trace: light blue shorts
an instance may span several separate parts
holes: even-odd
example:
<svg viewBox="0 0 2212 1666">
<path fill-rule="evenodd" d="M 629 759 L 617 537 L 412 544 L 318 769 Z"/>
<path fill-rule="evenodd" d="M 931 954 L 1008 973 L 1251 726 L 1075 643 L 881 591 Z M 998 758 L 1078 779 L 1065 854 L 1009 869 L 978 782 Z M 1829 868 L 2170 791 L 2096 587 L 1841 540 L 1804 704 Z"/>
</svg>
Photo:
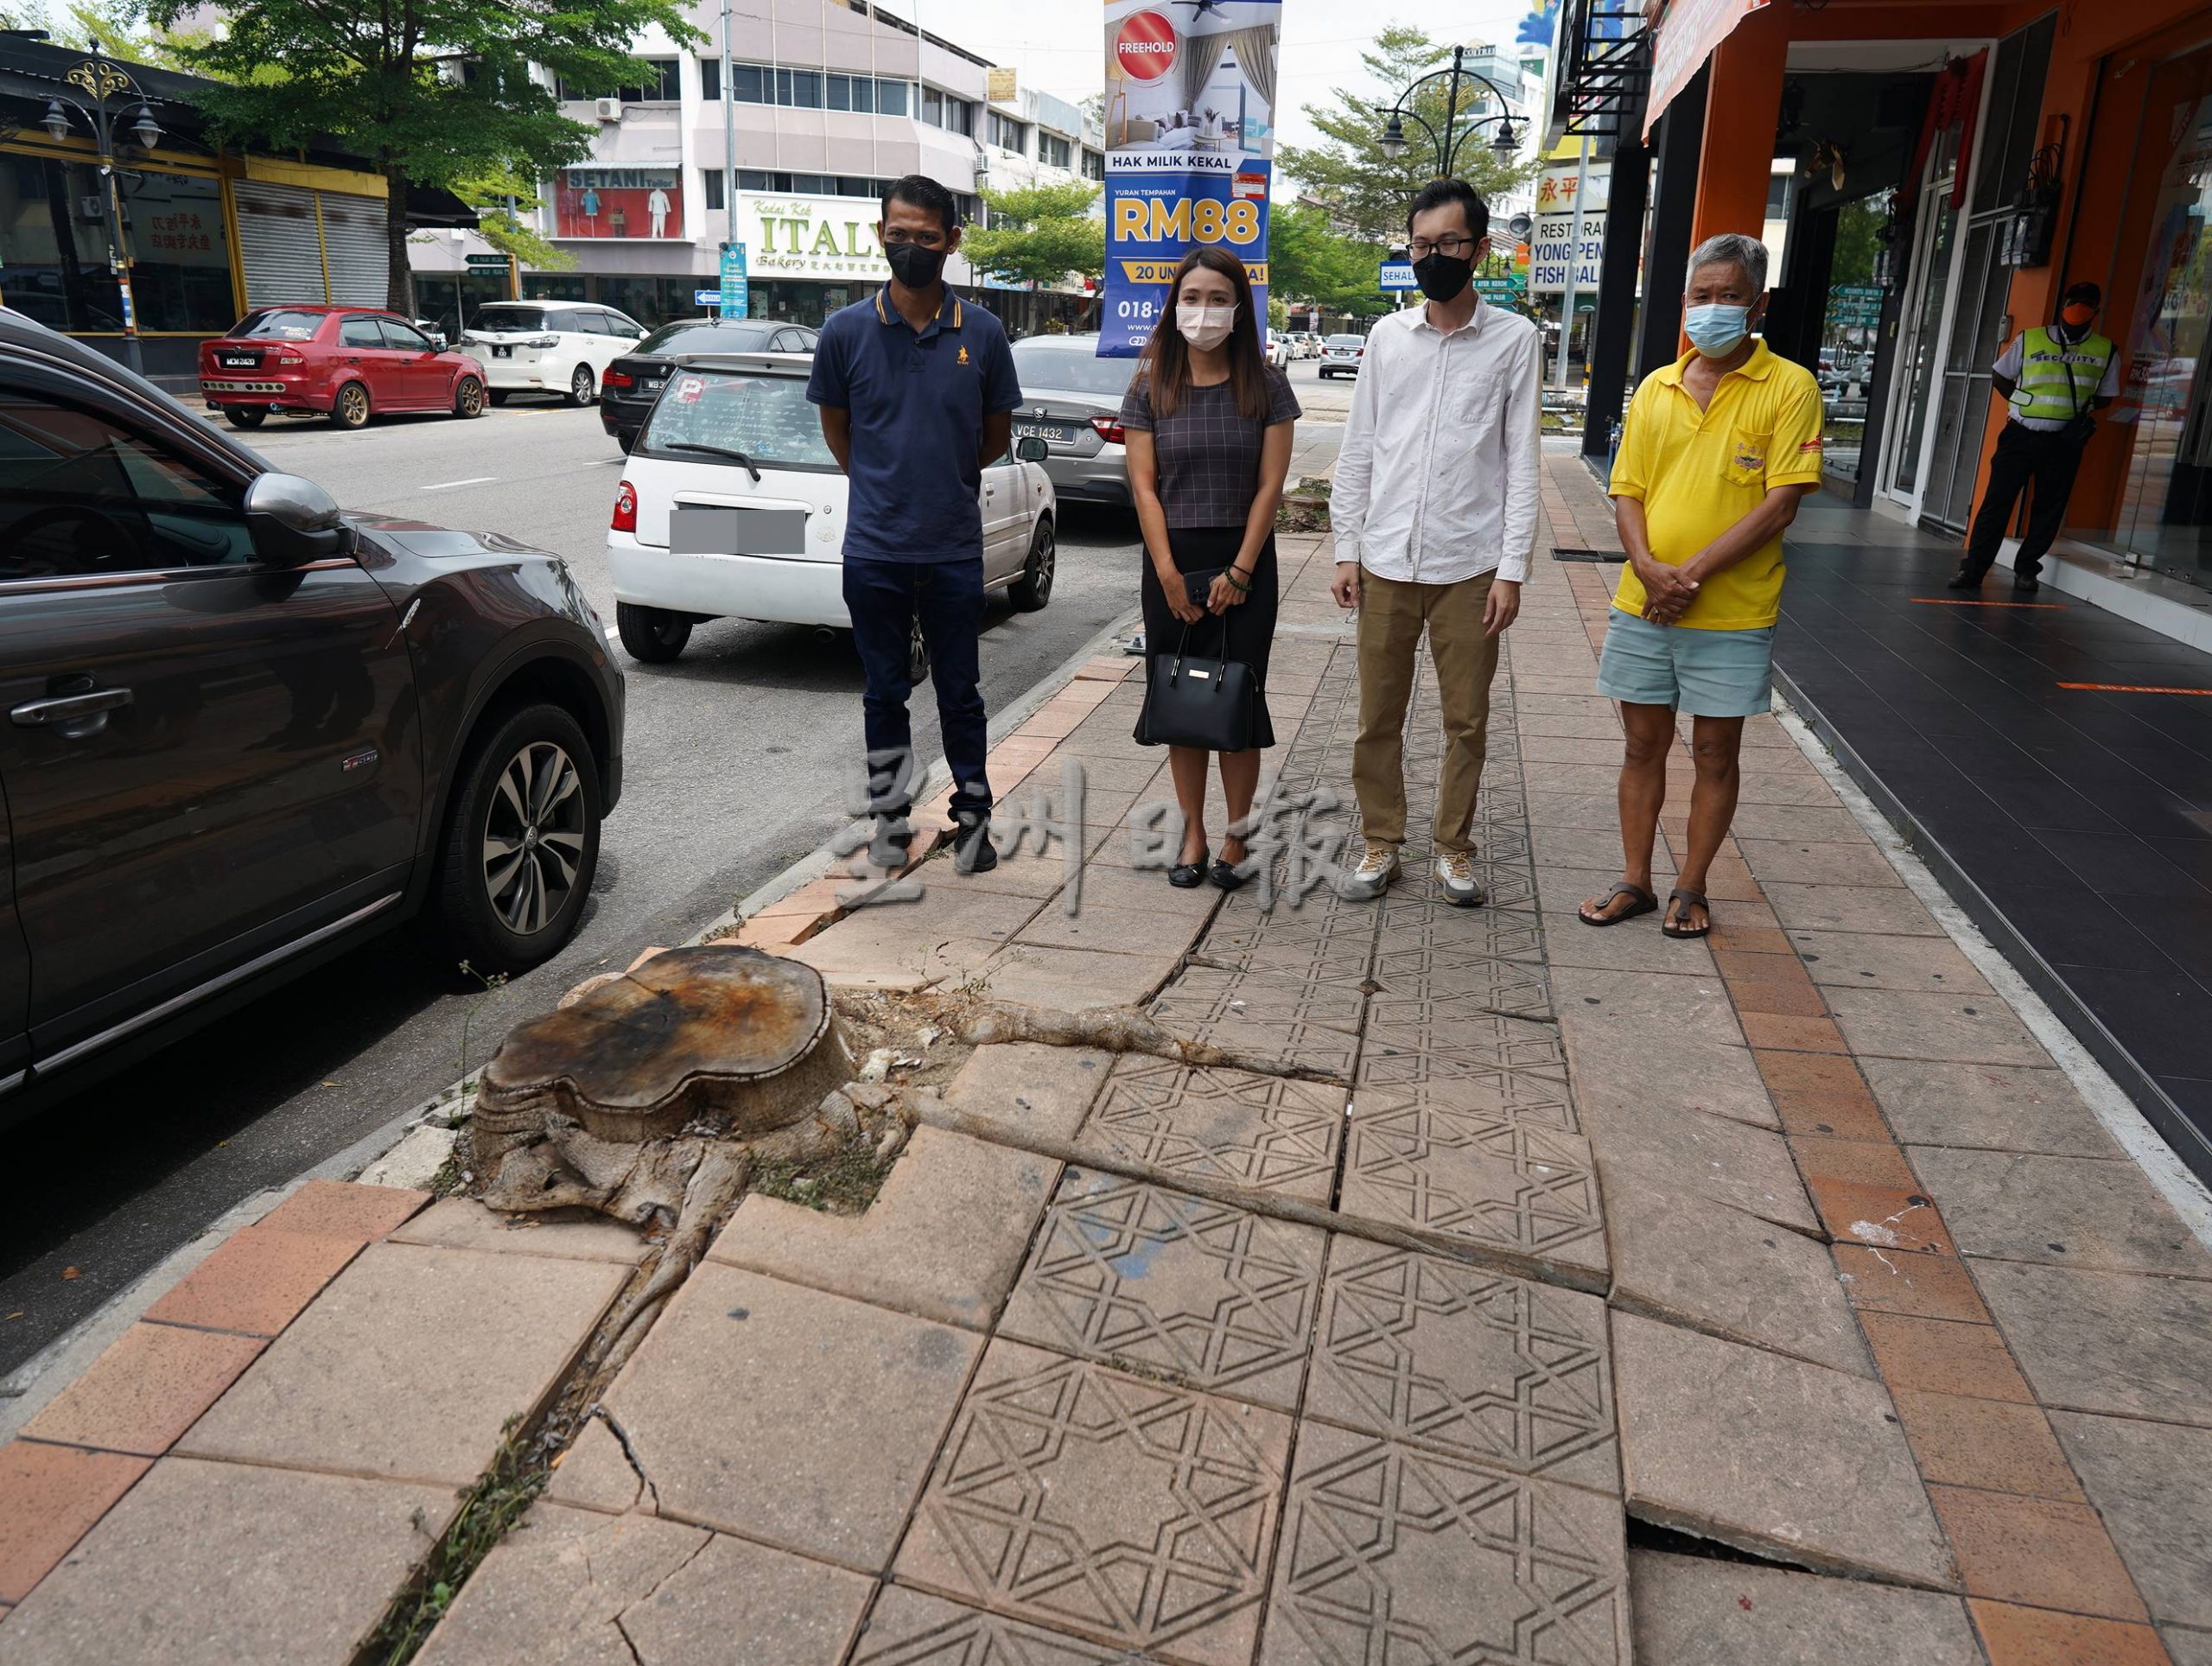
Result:
<svg viewBox="0 0 2212 1666">
<path fill-rule="evenodd" d="M 1616 607 L 1609 613 L 1597 684 L 1599 694 L 1626 703 L 1669 707 L 1684 715 L 1713 717 L 1751 716 L 1770 710 L 1773 628 L 1715 630 L 1662 626 Z"/>
</svg>

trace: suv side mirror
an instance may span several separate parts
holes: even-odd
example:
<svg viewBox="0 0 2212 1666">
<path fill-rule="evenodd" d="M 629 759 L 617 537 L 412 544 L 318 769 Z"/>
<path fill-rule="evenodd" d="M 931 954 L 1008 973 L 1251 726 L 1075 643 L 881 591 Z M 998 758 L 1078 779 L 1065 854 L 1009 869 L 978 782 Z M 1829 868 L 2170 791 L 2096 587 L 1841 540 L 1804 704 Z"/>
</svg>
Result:
<svg viewBox="0 0 2212 1666">
<path fill-rule="evenodd" d="M 344 522 L 337 502 L 319 484 L 296 475 L 271 472 L 257 477 L 247 488 L 244 506 L 245 521 L 256 555 L 272 564 L 289 566 L 350 554 L 355 542 L 353 529 Z"/>
<path fill-rule="evenodd" d="M 1015 455 L 1018 460 L 1024 463 L 1046 461 L 1049 455 L 1049 446 L 1043 438 L 1033 435 L 1018 439 L 1015 447 Z"/>
</svg>

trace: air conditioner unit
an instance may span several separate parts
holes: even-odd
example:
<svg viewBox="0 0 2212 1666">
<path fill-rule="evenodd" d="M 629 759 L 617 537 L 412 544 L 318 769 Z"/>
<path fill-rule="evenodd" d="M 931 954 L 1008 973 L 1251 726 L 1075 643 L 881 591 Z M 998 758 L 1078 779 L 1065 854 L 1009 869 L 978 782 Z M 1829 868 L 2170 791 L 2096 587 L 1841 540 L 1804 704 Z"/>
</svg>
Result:
<svg viewBox="0 0 2212 1666">
<path fill-rule="evenodd" d="M 604 123 L 620 123 L 622 118 L 622 101 L 618 98 L 599 98 L 595 102 L 596 118 Z"/>
</svg>

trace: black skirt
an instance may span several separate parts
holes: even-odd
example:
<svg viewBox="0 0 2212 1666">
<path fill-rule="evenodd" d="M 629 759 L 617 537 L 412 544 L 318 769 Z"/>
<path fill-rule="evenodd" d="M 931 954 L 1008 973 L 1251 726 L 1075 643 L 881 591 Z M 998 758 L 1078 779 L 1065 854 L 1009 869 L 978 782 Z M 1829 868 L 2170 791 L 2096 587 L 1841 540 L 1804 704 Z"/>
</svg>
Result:
<svg viewBox="0 0 2212 1666">
<path fill-rule="evenodd" d="M 1249 747 L 1269 747 L 1276 743 L 1266 698 L 1267 669 L 1278 613 L 1278 574 L 1275 544 L 1271 535 L 1258 552 L 1249 597 L 1217 616 L 1209 614 L 1188 628 L 1190 652 L 1243 663 L 1251 669 L 1255 690 Z M 1187 575 L 1226 569 L 1236 559 L 1245 535 L 1244 527 L 1170 528 L 1170 549 L 1179 570 Z M 1171 612 L 1148 552 L 1141 559 L 1141 599 L 1147 656 L 1177 651 L 1187 626 Z"/>
</svg>

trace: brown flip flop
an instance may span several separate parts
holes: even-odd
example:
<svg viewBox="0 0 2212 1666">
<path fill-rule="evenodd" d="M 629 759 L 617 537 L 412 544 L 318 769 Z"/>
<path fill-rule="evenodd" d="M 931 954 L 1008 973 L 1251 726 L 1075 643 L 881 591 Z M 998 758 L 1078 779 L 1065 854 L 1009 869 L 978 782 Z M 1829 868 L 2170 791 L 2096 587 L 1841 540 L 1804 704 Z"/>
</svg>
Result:
<svg viewBox="0 0 2212 1666">
<path fill-rule="evenodd" d="M 1623 881 L 1615 885 L 1599 905 L 1602 910 L 1624 893 L 1637 899 L 1636 906 L 1618 914 L 1593 918 L 1578 909 L 1576 917 L 1586 925 L 1600 928 L 1610 926 L 1656 910 L 1659 906 L 1657 900 L 1651 893 L 1630 882 Z"/>
<path fill-rule="evenodd" d="M 1669 921 L 1662 921 L 1661 928 L 1663 936 L 1680 940 L 1692 940 L 1707 937 L 1712 929 L 1710 905 L 1706 896 L 1700 893 L 1678 887 L 1670 892 L 1669 900 L 1670 904 L 1677 900 L 1707 909 L 1707 924 L 1702 927 L 1693 929 L 1680 928 Z"/>
</svg>

